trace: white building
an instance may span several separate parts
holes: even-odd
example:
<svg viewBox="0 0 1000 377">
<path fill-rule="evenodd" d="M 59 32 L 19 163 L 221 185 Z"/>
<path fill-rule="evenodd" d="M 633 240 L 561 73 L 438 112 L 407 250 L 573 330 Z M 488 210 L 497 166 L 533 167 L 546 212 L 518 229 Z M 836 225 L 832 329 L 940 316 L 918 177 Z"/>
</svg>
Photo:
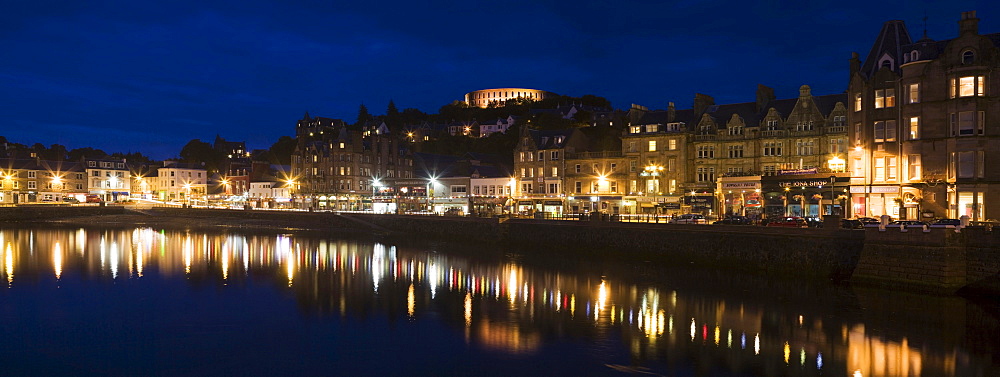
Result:
<svg viewBox="0 0 1000 377">
<path fill-rule="evenodd" d="M 85 161 L 85 167 L 87 178 L 87 192 L 91 195 L 97 195 L 104 201 L 126 200 L 130 197 L 131 191 L 131 174 L 124 160 L 106 159 L 89 159 Z"/>
<path fill-rule="evenodd" d="M 275 208 L 290 205 L 291 201 L 291 186 L 284 182 L 270 181 L 265 181 L 261 182 L 250 182 L 250 188 L 247 193 L 248 199 L 256 208 Z"/>
<path fill-rule="evenodd" d="M 159 200 L 166 201 L 185 201 L 192 202 L 203 201 L 207 190 L 207 171 L 201 165 L 195 164 L 181 163 L 170 161 L 165 161 L 164 166 L 158 169 L 157 176 L 153 181 L 153 189 L 156 193 Z"/>
</svg>

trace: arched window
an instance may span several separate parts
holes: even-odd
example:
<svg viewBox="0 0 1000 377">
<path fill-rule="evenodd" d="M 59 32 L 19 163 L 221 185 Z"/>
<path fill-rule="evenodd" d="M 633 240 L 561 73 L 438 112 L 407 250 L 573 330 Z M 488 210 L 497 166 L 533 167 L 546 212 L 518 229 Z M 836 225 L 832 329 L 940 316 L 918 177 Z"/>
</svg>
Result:
<svg viewBox="0 0 1000 377">
<path fill-rule="evenodd" d="M 918 61 L 919 59 L 919 52 L 915 50 L 910 53 L 910 61 Z"/>
<path fill-rule="evenodd" d="M 975 60 L 975 53 L 970 50 L 968 51 L 963 52 L 962 57 L 962 64 L 969 65 L 969 64 L 973 64 Z"/>
</svg>

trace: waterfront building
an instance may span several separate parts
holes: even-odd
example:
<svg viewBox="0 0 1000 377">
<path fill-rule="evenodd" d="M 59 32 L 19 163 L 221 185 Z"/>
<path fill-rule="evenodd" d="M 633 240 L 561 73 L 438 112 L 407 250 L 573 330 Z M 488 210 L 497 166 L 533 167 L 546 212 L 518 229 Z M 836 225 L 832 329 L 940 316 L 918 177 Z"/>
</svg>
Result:
<svg viewBox="0 0 1000 377">
<path fill-rule="evenodd" d="M 556 216 L 561 216 L 566 205 L 565 184 L 565 175 L 567 170 L 566 155 L 581 151 L 585 151 L 589 143 L 586 136 L 578 129 L 552 130 L 535 130 L 523 125 L 520 130 L 519 139 L 513 154 L 514 158 L 515 179 L 518 183 L 514 195 L 517 199 L 516 212 L 523 213 L 546 213 Z"/>
<path fill-rule="evenodd" d="M 696 97 L 695 111 L 700 114 L 688 152 L 689 185 L 684 189 L 692 192 L 687 197 L 694 212 L 709 213 L 717 211 L 723 214 L 745 213 L 746 191 L 732 192 L 728 189 L 719 190 L 719 178 L 723 177 L 827 174 L 822 178 L 828 178 L 830 173 L 843 172 L 845 168 L 847 131 L 846 126 L 846 96 L 842 94 L 813 96 L 809 85 L 800 86 L 798 98 L 776 99 L 771 88 L 759 84 L 755 102 L 715 105 L 709 96 Z M 760 215 L 756 209 L 770 210 L 765 212 L 765 216 L 819 216 L 829 212 L 821 212 L 820 208 L 828 208 L 837 199 L 822 196 L 826 191 L 795 194 L 809 199 L 796 201 L 791 212 L 786 210 L 783 190 L 775 191 L 764 190 L 756 200 L 764 200 L 766 205 L 752 207 L 751 215 Z M 713 201 L 698 193 L 708 193 L 716 195 Z M 814 185 L 796 188 L 815 190 L 820 188 Z M 798 180 L 802 182 L 819 182 L 812 180 Z"/>
<path fill-rule="evenodd" d="M 652 213 L 675 214 L 680 212 L 684 193 L 689 192 L 688 177 L 687 153 L 690 134 L 688 126 L 694 118 L 694 109 L 677 110 L 671 101 L 666 110 L 652 111 L 643 106 L 633 104 L 629 112 L 630 122 L 622 137 L 622 151 L 627 167 L 623 167 L 628 176 L 625 200 L 629 209 L 628 213 Z"/>
<path fill-rule="evenodd" d="M 85 200 L 86 191 L 85 186 L 84 172 L 78 163 L 63 161 L 48 161 L 36 159 L 2 159 L 0 163 L 0 204 L 10 204 L 44 202 L 60 202 L 71 198 L 81 201 Z"/>
<path fill-rule="evenodd" d="M 291 184 L 295 206 L 302 208 L 321 208 L 341 210 L 370 210 L 372 206 L 371 196 L 375 196 L 377 183 L 399 178 L 412 178 L 413 160 L 406 145 L 406 136 L 393 134 L 384 123 L 355 129 L 350 128 L 342 120 L 311 116 L 307 113 L 296 125 L 297 146 L 292 156 L 291 176 L 283 178 Z"/>
<path fill-rule="evenodd" d="M 506 118 L 498 118 L 495 123 L 483 123 L 479 124 L 479 136 L 477 137 L 483 138 L 495 133 L 506 133 L 508 129 L 514 125 L 518 118 L 518 117 L 511 115 Z"/>
<path fill-rule="evenodd" d="M 471 107 L 477 107 L 484 108 L 492 106 L 504 106 L 507 100 L 525 99 L 526 100 L 539 101 L 551 97 L 556 96 L 556 94 L 542 90 L 521 88 L 497 88 L 495 89 L 486 89 L 473 91 L 465 94 L 465 103 Z"/>
<path fill-rule="evenodd" d="M 856 52 L 851 58 L 848 93 L 851 152 L 849 162 L 852 174 L 851 209 L 856 216 L 889 216 L 907 219 L 968 216 L 972 220 L 1000 219 L 1000 167 L 986 163 L 997 158 L 1000 150 L 1000 76 L 995 73 L 1000 67 L 1000 33 L 979 34 L 976 12 L 962 12 L 956 38 L 936 41 L 925 35 L 913 42 L 903 20 L 886 21 L 864 61 Z"/>
<path fill-rule="evenodd" d="M 178 201 L 184 204 L 196 204 L 200 201 L 204 202 L 207 191 L 208 172 L 201 164 L 185 163 L 164 160 L 163 166 L 158 168 L 156 177 L 147 178 L 152 184 L 152 189 L 156 198 L 161 201 Z"/>
<path fill-rule="evenodd" d="M 565 153 L 566 164 L 565 175 L 566 206 L 565 211 L 571 213 L 586 213 L 591 212 L 614 213 L 635 213 L 631 209 L 626 211 L 626 207 L 634 205 L 624 201 L 625 191 L 625 185 L 629 177 L 626 167 L 626 161 L 620 149 L 613 150 L 585 150 Z"/>
<path fill-rule="evenodd" d="M 105 159 L 85 159 L 84 161 L 87 179 L 87 192 L 91 195 L 95 195 L 103 201 L 111 202 L 121 200 L 128 200 L 131 196 L 131 188 L 132 182 L 131 171 L 126 165 L 126 161 L 123 159 L 103 158 Z"/>
</svg>

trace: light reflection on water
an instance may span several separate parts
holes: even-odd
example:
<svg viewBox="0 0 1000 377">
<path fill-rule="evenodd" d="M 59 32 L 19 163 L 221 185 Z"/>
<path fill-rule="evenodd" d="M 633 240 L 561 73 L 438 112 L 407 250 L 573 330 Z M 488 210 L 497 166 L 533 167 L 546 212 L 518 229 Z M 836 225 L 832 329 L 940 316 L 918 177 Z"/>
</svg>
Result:
<svg viewBox="0 0 1000 377">
<path fill-rule="evenodd" d="M 670 371 L 671 363 L 694 364 L 708 352 L 716 371 L 758 374 L 896 376 L 926 375 L 957 376 L 967 371 L 995 370 L 996 366 L 968 355 L 957 343 L 930 344 L 941 339 L 925 338 L 914 346 L 905 334 L 890 336 L 869 333 L 862 321 L 839 320 L 830 313 L 801 313 L 792 308 L 770 309 L 753 302 L 707 296 L 655 286 L 643 286 L 607 277 L 547 271 L 512 263 L 481 263 L 467 258 L 418 250 L 404 250 L 391 245 L 279 235 L 213 235 L 140 229 L 126 231 L 0 230 L 4 264 L 3 275 L 10 290 L 27 290 L 48 284 L 47 273 L 61 288 L 87 280 L 118 282 L 141 279 L 210 278 L 227 287 L 231 281 L 257 280 L 279 282 L 309 311 L 320 316 L 400 316 L 412 321 L 442 320 L 455 331 L 453 335 L 484 352 L 533 357 L 554 341 L 595 342 L 600 336 L 619 342 L 624 357 L 607 365 L 619 371 L 628 362 Z"/>
</svg>

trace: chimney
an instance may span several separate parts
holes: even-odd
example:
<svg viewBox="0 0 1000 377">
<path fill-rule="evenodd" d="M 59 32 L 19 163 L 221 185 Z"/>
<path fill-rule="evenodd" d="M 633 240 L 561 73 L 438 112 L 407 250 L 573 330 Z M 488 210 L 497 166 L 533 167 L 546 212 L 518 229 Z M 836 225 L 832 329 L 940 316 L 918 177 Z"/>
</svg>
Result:
<svg viewBox="0 0 1000 377">
<path fill-rule="evenodd" d="M 755 110 L 759 113 L 766 109 L 769 103 L 775 100 L 774 89 L 758 83 L 756 94 L 756 105 Z"/>
<path fill-rule="evenodd" d="M 668 122 L 674 122 L 676 119 L 676 111 L 674 102 L 668 102 L 667 110 L 668 118 Z"/>
<path fill-rule="evenodd" d="M 694 108 L 693 108 L 696 119 L 700 118 L 703 113 L 709 106 L 714 105 L 714 101 L 713 97 L 704 94 L 696 93 L 694 101 Z"/>
<path fill-rule="evenodd" d="M 976 16 L 976 11 L 969 11 L 965 12 L 962 12 L 961 21 L 960 19 L 959 24 L 960 30 L 959 35 L 962 36 L 969 34 L 973 34 L 974 35 L 978 34 L 978 23 L 979 19 Z"/>
<path fill-rule="evenodd" d="M 856 52 L 852 52 L 850 62 L 850 69 L 849 73 L 853 76 L 856 73 L 860 71 L 861 67 L 861 62 L 859 58 L 859 54 Z"/>
</svg>

